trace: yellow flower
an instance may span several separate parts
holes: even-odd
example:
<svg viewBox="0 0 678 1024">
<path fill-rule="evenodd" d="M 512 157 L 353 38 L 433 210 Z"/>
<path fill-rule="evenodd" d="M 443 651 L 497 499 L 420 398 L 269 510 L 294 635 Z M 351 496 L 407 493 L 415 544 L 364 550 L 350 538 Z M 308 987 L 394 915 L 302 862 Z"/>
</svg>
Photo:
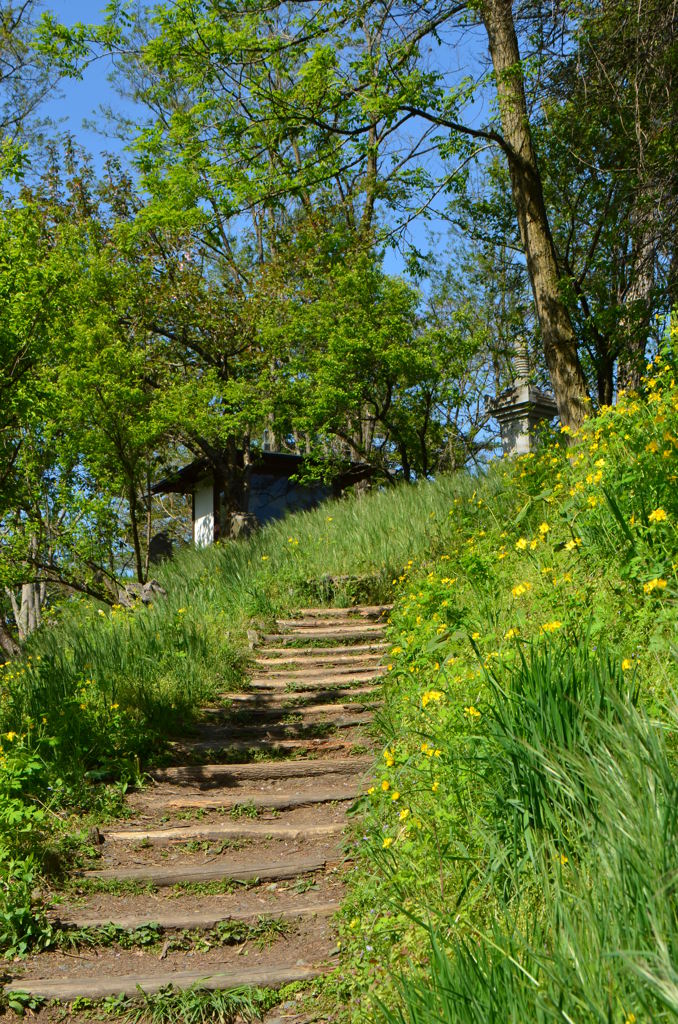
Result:
<svg viewBox="0 0 678 1024">
<path fill-rule="evenodd" d="M 527 547 L 528 541 L 522 537 L 516 542 L 515 546 L 516 550 L 525 550 Z"/>
<path fill-rule="evenodd" d="M 332 516 L 328 516 L 327 515 L 326 520 L 328 523 L 333 521 L 333 517 Z"/>
<path fill-rule="evenodd" d="M 637 1019 L 634 1013 L 629 1013 L 626 1019 L 625 1024 L 636 1024 Z"/>
<path fill-rule="evenodd" d="M 267 555 L 262 555 L 261 558 L 262 561 L 269 560 L 269 556 Z"/>
<path fill-rule="evenodd" d="M 101 616 L 105 616 L 105 612 L 101 609 L 98 609 L 98 614 Z"/>
<path fill-rule="evenodd" d="M 646 594 L 650 593 L 657 589 L 664 589 L 667 585 L 667 581 L 663 579 L 659 578 L 655 578 L 643 584 L 643 589 Z"/>
<path fill-rule="evenodd" d="M 577 537 L 577 538 L 572 539 L 565 544 L 565 548 L 567 551 L 571 551 L 581 546 L 582 542 L 581 538 Z"/>
<path fill-rule="evenodd" d="M 403 809 L 402 809 L 399 815 L 399 819 L 401 822 L 406 820 L 410 813 L 410 809 L 405 808 Z"/>
<path fill-rule="evenodd" d="M 480 633 L 476 631 L 472 633 L 471 638 L 474 640 L 479 640 L 480 638 Z"/>
<path fill-rule="evenodd" d="M 510 640 L 518 636 L 520 631 L 516 628 L 510 628 L 504 635 L 504 639 Z"/>
<path fill-rule="evenodd" d="M 546 522 L 542 522 L 538 529 L 539 534 L 544 538 L 550 530 L 550 525 Z"/>
<path fill-rule="evenodd" d="M 440 783 L 437 779 L 431 786 L 432 792 L 437 792 Z"/>
<path fill-rule="evenodd" d="M 387 849 L 391 846 L 393 842 L 393 838 L 391 837 L 386 837 L 383 841 L 383 849 Z"/>
<path fill-rule="evenodd" d="M 374 794 L 375 790 L 375 788 L 376 787 L 372 786 L 367 790 L 367 794 L 370 795 Z"/>
<path fill-rule="evenodd" d="M 387 767 L 391 767 L 394 765 L 395 761 L 393 753 L 389 749 L 385 749 L 383 755 L 386 762 Z"/>
<path fill-rule="evenodd" d="M 565 866 L 568 862 L 568 858 L 565 854 L 561 854 L 560 856 L 560 860 L 561 866 Z"/>
<path fill-rule="evenodd" d="M 400 799 L 400 794 L 398 791 L 394 791 L 391 796 L 391 800 L 394 802 Z"/>
<path fill-rule="evenodd" d="M 428 691 L 422 695 L 422 707 L 426 708 L 429 703 L 433 701 L 438 702 L 444 697 L 442 691 L 432 690 Z"/>
<path fill-rule="evenodd" d="M 390 784 L 388 780 L 383 780 L 381 784 L 381 790 L 385 792 L 389 790 L 390 786 Z"/>
<path fill-rule="evenodd" d="M 648 517 L 648 521 L 652 523 L 658 523 L 664 521 L 668 518 L 666 511 L 662 508 L 658 508 L 651 513 L 650 513 Z"/>
<path fill-rule="evenodd" d="M 115 703 L 110 704 L 111 710 L 116 710 L 119 708 L 119 704 Z"/>
<path fill-rule="evenodd" d="M 558 630 L 562 627 L 562 622 L 557 620 L 553 620 L 553 621 L 545 623 L 540 626 L 540 633 L 550 633 L 554 632 Z"/>
<path fill-rule="evenodd" d="M 15 731 L 11 731 L 5 734 L 5 738 L 10 741 L 14 741 L 17 737 L 18 735 Z"/>
<path fill-rule="evenodd" d="M 437 758 L 439 758 L 441 756 L 442 752 L 440 749 L 435 749 L 433 752 L 433 756 Z"/>
<path fill-rule="evenodd" d="M 628 658 L 623 660 L 621 666 L 623 671 L 627 671 L 631 669 L 632 667 L 632 661 Z"/>
<path fill-rule="evenodd" d="M 518 597 L 522 596 L 527 593 L 532 589 L 532 584 L 526 581 L 517 585 L 512 588 L 512 594 L 514 597 Z"/>
<path fill-rule="evenodd" d="M 186 608 L 182 607 L 177 610 L 177 614 L 179 614 L 180 615 L 185 613 L 186 612 Z"/>
<path fill-rule="evenodd" d="M 471 706 L 465 707 L 464 711 L 466 715 L 472 718 L 476 717 L 480 717 L 480 713 L 472 704 Z"/>
</svg>

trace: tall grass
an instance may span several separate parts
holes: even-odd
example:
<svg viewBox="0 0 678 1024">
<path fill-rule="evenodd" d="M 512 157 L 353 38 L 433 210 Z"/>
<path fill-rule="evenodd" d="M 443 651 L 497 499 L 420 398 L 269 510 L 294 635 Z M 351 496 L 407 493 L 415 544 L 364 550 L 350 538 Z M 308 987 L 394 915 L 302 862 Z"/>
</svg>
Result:
<svg viewBox="0 0 678 1024">
<path fill-rule="evenodd" d="M 501 725 L 483 740 L 487 760 L 495 765 L 494 780 L 513 777 L 518 750 L 526 752 L 521 770 L 535 769 L 541 780 L 540 803 L 547 801 L 549 810 L 538 822 L 533 814 L 525 815 L 520 835 L 513 834 L 514 850 L 506 852 L 512 839 L 496 809 L 494 820 L 486 820 L 483 838 L 486 855 L 479 882 L 494 910 L 491 922 L 451 938 L 448 921 L 429 926 L 430 960 L 428 974 L 399 979 L 400 1008 L 382 1006 L 379 1017 L 388 1022 L 464 1024 L 506 1021 L 573 1022 L 577 1024 L 673 1020 L 678 1012 L 678 786 L 674 759 L 667 748 L 665 730 L 675 731 L 678 721 L 674 709 L 668 708 L 663 730 L 620 694 L 610 693 L 611 715 L 602 715 L 594 707 L 582 705 L 577 718 L 577 743 L 556 744 L 559 716 L 556 712 L 546 738 L 541 724 L 533 720 L 525 703 L 506 709 L 507 695 L 496 691 L 493 710 Z M 607 673 L 603 659 L 592 659 L 591 668 L 598 661 L 598 676 Z M 542 664 L 535 680 L 550 685 Z M 507 863 L 512 885 L 506 886 Z M 500 781 L 494 796 L 502 796 Z M 573 668 L 581 656 L 574 652 Z"/>
</svg>

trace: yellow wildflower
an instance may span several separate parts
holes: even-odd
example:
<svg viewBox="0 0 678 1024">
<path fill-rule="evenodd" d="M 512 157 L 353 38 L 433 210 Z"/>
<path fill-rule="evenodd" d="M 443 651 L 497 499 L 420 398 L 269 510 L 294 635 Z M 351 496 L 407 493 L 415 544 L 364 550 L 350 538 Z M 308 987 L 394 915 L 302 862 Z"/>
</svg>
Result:
<svg viewBox="0 0 678 1024">
<path fill-rule="evenodd" d="M 394 791 L 391 796 L 391 800 L 394 802 L 400 799 L 400 795 L 399 791 Z"/>
<path fill-rule="evenodd" d="M 389 790 L 390 786 L 390 784 L 388 780 L 383 780 L 381 784 L 381 790 L 385 792 Z"/>
<path fill-rule="evenodd" d="M 658 523 L 664 521 L 668 518 L 666 511 L 662 508 L 658 508 L 648 515 L 648 521 L 652 523 Z"/>
<path fill-rule="evenodd" d="M 577 538 L 572 539 L 565 544 L 565 548 L 567 551 L 571 551 L 581 546 L 582 542 L 581 538 L 577 537 Z"/>
<path fill-rule="evenodd" d="M 628 658 L 623 660 L 621 666 L 623 671 L 627 671 L 631 669 L 632 667 L 632 661 Z"/>
<path fill-rule="evenodd" d="M 405 808 L 403 809 L 402 809 L 399 815 L 399 819 L 401 822 L 406 820 L 410 813 L 410 809 Z"/>
<path fill-rule="evenodd" d="M 436 793 L 439 787 L 439 782 L 437 779 L 432 785 L 431 790 L 432 788 L 432 792 Z"/>
<path fill-rule="evenodd" d="M 472 633 L 471 638 L 474 640 L 479 640 L 480 638 L 480 633 L 476 631 Z"/>
<path fill-rule="evenodd" d="M 443 697 L 442 691 L 432 690 L 428 691 L 422 695 L 422 707 L 425 709 L 430 702 L 439 702 Z"/>
<path fill-rule="evenodd" d="M 562 622 L 557 620 L 553 620 L 553 621 L 545 623 L 540 626 L 540 633 L 550 633 L 554 632 L 558 630 L 562 627 Z"/>
<path fill-rule="evenodd" d="M 368 788 L 367 793 L 369 795 L 373 795 L 375 791 L 375 787 L 373 786 L 372 786 Z"/>
<path fill-rule="evenodd" d="M 393 838 L 391 837 L 386 837 L 383 841 L 383 849 L 387 849 L 391 846 L 393 842 Z"/>
<path fill-rule="evenodd" d="M 5 738 L 10 741 L 10 742 L 15 740 L 18 735 L 15 731 L 11 731 L 5 734 Z"/>
<path fill-rule="evenodd" d="M 464 711 L 466 715 L 472 718 L 476 717 L 480 717 L 480 713 L 472 704 L 471 706 L 465 707 Z"/>
<path fill-rule="evenodd" d="M 511 628 L 504 634 L 504 638 L 508 640 L 515 638 L 519 635 L 519 630 L 516 628 Z"/>
<path fill-rule="evenodd" d="M 515 546 L 516 550 L 526 550 L 528 543 L 525 538 L 521 537 L 516 543 Z"/>
<path fill-rule="evenodd" d="M 538 529 L 539 534 L 543 537 L 550 531 L 550 527 L 548 523 L 544 521 L 540 525 Z"/>
<path fill-rule="evenodd" d="M 663 579 L 659 578 L 655 578 L 643 584 L 643 589 L 646 594 L 650 593 L 657 589 L 664 589 L 667 585 L 667 581 Z"/>
</svg>

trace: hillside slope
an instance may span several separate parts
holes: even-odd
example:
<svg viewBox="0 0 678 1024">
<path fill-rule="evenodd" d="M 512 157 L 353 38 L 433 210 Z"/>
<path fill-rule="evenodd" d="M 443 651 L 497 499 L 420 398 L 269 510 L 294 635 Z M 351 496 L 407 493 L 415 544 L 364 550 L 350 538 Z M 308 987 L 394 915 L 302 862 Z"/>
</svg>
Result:
<svg viewBox="0 0 678 1024">
<path fill-rule="evenodd" d="M 30 903 L 36 881 L 87 852 L 88 812 L 119 814 L 126 785 L 165 756 L 167 740 L 182 733 L 213 694 L 241 687 L 248 666 L 247 630 L 306 604 L 396 600 L 381 725 L 383 747 L 374 787 L 360 802 L 365 815 L 354 850 L 359 863 L 344 914 L 345 969 L 326 986 L 329 1004 L 353 1008 L 355 1021 L 377 1012 L 367 990 L 376 989 L 391 1007 L 401 1000 L 405 1020 L 507 1020 L 561 1020 L 558 1000 L 571 1000 L 575 1020 L 626 1020 L 640 1009 L 655 1021 L 678 1006 L 671 964 L 677 933 L 671 847 L 676 833 L 671 694 L 676 682 L 675 646 L 678 545 L 678 393 L 671 365 L 660 361 L 649 371 L 642 395 L 627 396 L 586 425 L 572 447 L 556 436 L 537 455 L 494 464 L 485 476 L 462 475 L 329 504 L 267 528 L 249 541 L 182 553 L 159 574 L 169 595 L 151 608 L 107 609 L 70 601 L 31 643 L 23 662 L 4 665 L 0 728 L 5 733 L 0 771 L 0 846 L 4 876 L 0 913 L 3 947 L 12 953 L 51 942 L 49 929 Z M 400 986 L 394 979 L 405 958 L 432 972 Z"/>
</svg>

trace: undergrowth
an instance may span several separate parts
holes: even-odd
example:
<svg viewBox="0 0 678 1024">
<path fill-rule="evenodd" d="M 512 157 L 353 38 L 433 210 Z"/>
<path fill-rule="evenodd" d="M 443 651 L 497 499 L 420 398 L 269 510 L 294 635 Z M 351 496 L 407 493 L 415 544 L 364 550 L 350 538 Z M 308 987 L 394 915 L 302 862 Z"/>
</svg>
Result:
<svg viewBox="0 0 678 1024">
<path fill-rule="evenodd" d="M 642 394 L 628 395 L 584 425 L 571 447 L 556 436 L 538 452 L 502 464 L 468 493 L 449 502 L 446 543 L 421 557 L 410 553 L 397 575 L 384 710 L 380 718 L 383 751 L 373 784 L 363 798 L 354 847 L 358 864 L 344 908 L 342 936 L 347 964 L 331 995 L 347 1008 L 346 1019 L 401 1024 L 517 1022 L 602 1024 L 673 1020 L 678 1012 L 678 893 L 675 849 L 678 836 L 676 602 L 678 591 L 678 397 L 673 368 L 659 359 L 645 378 Z"/>
<path fill-rule="evenodd" d="M 34 889 L 72 853 L 83 809 L 109 815 L 122 809 L 125 786 L 138 783 L 145 766 L 165 758 L 165 741 L 193 720 L 201 704 L 241 685 L 247 663 L 247 627 L 273 628 L 275 616 L 315 602 L 339 605 L 395 599 L 384 707 L 378 715 L 385 748 L 375 786 L 364 797 L 342 935 L 347 965 L 326 991 L 356 1021 L 567 1021 L 661 1020 L 677 1008 L 675 975 L 674 761 L 675 731 L 671 694 L 675 685 L 678 489 L 678 394 L 670 365 L 658 363 L 642 389 L 586 423 L 572 447 L 555 435 L 537 455 L 494 463 L 483 476 L 464 474 L 336 502 L 272 525 L 249 540 L 181 553 L 157 574 L 168 595 L 149 607 L 107 609 L 73 599 L 26 646 L 25 657 L 2 669 L 0 793 L 0 946 L 11 956 L 51 941 L 50 927 L 33 904 Z"/>
</svg>

